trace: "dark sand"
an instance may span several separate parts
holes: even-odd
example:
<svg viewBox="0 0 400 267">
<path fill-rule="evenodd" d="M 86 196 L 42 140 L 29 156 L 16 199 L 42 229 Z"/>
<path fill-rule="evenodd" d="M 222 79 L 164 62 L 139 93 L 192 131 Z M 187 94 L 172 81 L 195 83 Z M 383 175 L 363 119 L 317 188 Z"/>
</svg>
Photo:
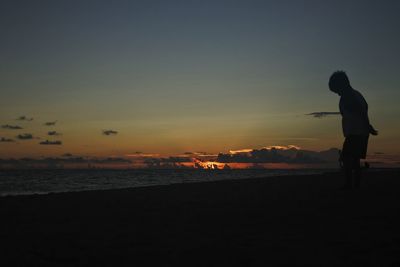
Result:
<svg viewBox="0 0 400 267">
<path fill-rule="evenodd" d="M 118 266 L 122 265 L 137 266 L 353 266 L 400 266 L 400 170 L 367 172 L 361 190 L 349 191 L 337 190 L 342 184 L 342 178 L 337 174 L 298 176 L 173 185 L 131 189 L 68 193 L 0 198 L 1 221 L 0 226 L 1 266 L 54 266 L 99 265 Z"/>
</svg>

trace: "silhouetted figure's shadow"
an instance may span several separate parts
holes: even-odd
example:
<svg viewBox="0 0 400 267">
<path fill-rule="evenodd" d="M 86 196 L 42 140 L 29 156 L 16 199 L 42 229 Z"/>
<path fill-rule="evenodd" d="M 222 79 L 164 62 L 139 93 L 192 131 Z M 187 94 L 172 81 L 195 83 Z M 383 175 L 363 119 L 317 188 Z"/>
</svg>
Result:
<svg viewBox="0 0 400 267">
<path fill-rule="evenodd" d="M 331 76 L 329 80 L 329 89 L 340 96 L 339 108 L 342 116 L 342 126 L 345 139 L 339 159 L 344 170 L 346 182 L 344 189 L 360 188 L 361 174 L 360 160 L 366 158 L 369 135 L 377 135 L 378 131 L 370 124 L 368 116 L 368 105 L 363 96 L 357 91 L 351 87 L 347 74 L 343 71 L 336 71 Z"/>
</svg>

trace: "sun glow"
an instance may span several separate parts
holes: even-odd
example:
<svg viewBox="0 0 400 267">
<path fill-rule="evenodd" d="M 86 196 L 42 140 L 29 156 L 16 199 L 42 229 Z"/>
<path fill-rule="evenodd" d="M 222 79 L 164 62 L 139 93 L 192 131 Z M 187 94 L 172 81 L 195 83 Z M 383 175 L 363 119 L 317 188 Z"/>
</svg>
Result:
<svg viewBox="0 0 400 267">
<path fill-rule="evenodd" d="M 196 159 L 194 167 L 198 169 L 216 170 L 219 169 L 229 168 L 229 166 L 227 164 L 214 161 L 206 161 L 204 162 Z"/>
<path fill-rule="evenodd" d="M 253 149 L 242 149 L 238 150 L 230 150 L 229 153 L 232 154 L 245 153 L 249 153 L 253 151 Z"/>
<path fill-rule="evenodd" d="M 270 149 L 284 150 L 288 150 L 292 149 L 299 150 L 302 148 L 300 147 L 295 145 L 291 145 L 285 146 L 273 145 L 275 146 L 271 146 L 263 147 L 263 149 L 272 150 Z"/>
</svg>

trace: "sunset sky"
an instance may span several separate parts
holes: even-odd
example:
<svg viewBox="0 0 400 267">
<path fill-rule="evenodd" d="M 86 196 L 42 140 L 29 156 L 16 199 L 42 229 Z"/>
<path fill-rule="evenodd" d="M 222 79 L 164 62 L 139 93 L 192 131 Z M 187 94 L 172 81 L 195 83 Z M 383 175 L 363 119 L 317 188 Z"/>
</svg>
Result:
<svg viewBox="0 0 400 267">
<path fill-rule="evenodd" d="M 285 146 L 294 145 L 308 150 L 319 151 L 341 146 L 343 141 L 340 116 L 330 115 L 319 118 L 307 114 L 314 112 L 337 112 L 339 97 L 328 90 L 328 78 L 333 71 L 343 69 L 348 73 L 353 87 L 361 92 L 368 102 L 371 123 L 380 131 L 380 136 L 370 138 L 369 154 L 399 155 L 400 151 L 399 139 L 400 135 L 400 82 L 399 78 L 400 46 L 400 1 L 207 1 L 3 1 L 0 10 L 1 41 L 0 46 L 0 158 L 59 156 L 65 153 L 103 157 L 120 157 L 139 152 L 165 156 L 178 155 L 186 152 L 227 153 L 231 150 L 254 149 L 277 145 Z M 9 129 L 18 126 L 24 129 Z"/>
</svg>

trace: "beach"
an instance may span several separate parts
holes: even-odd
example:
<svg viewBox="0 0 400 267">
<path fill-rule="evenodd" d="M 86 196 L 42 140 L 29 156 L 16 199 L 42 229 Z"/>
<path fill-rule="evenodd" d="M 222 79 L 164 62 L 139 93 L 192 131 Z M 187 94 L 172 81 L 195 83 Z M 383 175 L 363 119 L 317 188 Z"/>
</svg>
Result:
<svg viewBox="0 0 400 267">
<path fill-rule="evenodd" d="M 340 173 L 288 176 L 155 186 L 112 190 L 57 193 L 42 195 L 8 196 L 0 198 L 1 221 L 0 225 L 1 257 L 2 266 L 85 266 L 90 264 L 96 266 L 279 266 L 400 266 L 400 169 L 386 170 L 370 170 L 366 172 L 360 190 L 339 190 L 344 181 Z"/>
</svg>

